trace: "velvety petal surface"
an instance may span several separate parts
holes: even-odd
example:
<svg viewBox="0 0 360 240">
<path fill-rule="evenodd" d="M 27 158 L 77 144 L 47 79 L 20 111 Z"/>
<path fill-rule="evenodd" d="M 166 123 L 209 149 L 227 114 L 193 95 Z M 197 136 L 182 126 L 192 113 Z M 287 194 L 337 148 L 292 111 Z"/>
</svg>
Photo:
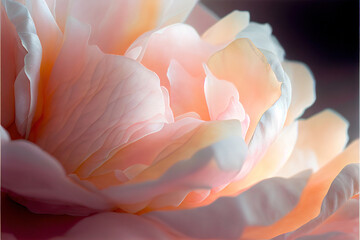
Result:
<svg viewBox="0 0 360 240">
<path fill-rule="evenodd" d="M 251 225 L 267 225 L 275 222 L 294 208 L 298 201 L 309 177 L 310 171 L 300 174 L 289 179 L 275 178 L 264 180 L 238 196 L 233 198 L 221 198 L 210 205 L 194 209 L 174 211 L 163 211 L 153 212 L 143 215 L 149 218 L 156 220 L 182 234 L 187 238 L 204 239 L 238 239 L 242 236 L 242 232 L 245 227 Z"/>
<path fill-rule="evenodd" d="M 318 171 L 311 176 L 308 183 L 303 192 L 299 202 L 295 208 L 281 220 L 270 226 L 264 227 L 250 227 L 244 231 L 244 238 L 249 239 L 270 239 L 279 235 L 296 230 L 297 229 L 309 221 L 313 219 L 320 213 L 323 200 L 331 187 L 336 176 L 346 175 L 346 172 L 340 173 L 343 168 L 349 164 L 359 162 L 359 145 L 358 141 L 355 141 L 346 148 L 345 151 L 340 154 Z M 352 189 L 353 185 L 348 185 L 340 191 L 347 191 Z M 331 198 L 329 198 L 330 202 Z"/>
<path fill-rule="evenodd" d="M 108 210 L 112 208 L 110 202 L 96 192 L 81 186 L 72 181 L 66 174 L 63 168 L 58 161 L 35 145 L 27 141 L 21 140 L 15 141 L 2 141 L 1 161 L 1 176 L 2 188 L 9 192 L 16 201 L 24 205 L 34 212 L 39 213 L 64 214 L 77 215 L 85 215 L 94 212 Z"/>
<path fill-rule="evenodd" d="M 165 115 L 165 100 L 156 75 L 133 60 L 124 57 L 104 54 L 95 46 L 89 46 L 88 41 L 90 34 L 90 28 L 74 19 L 69 19 L 65 33 L 66 38 L 53 69 L 48 83 L 45 89 L 43 114 L 31 133 L 30 139 L 57 158 L 63 165 L 67 172 L 76 172 L 81 176 L 88 176 L 94 168 L 105 162 L 109 157 L 109 153 L 116 148 L 128 142 L 133 141 L 162 128 L 164 122 L 167 122 Z"/>
</svg>

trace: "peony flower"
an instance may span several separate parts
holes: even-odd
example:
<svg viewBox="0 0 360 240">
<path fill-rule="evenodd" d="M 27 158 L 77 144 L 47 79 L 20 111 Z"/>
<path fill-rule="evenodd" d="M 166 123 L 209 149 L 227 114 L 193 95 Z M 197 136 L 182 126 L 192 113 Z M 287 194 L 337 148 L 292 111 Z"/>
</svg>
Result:
<svg viewBox="0 0 360 240">
<path fill-rule="evenodd" d="M 285 60 L 283 49 L 271 32 L 270 25 L 250 22 L 248 12 L 235 11 L 219 20 L 194 0 L 178 1 L 98 1 L 80 0 L 54 1 L 34 0 L 28 1 L 2 0 L 1 14 L 2 88 L 1 150 L 2 166 L 2 238 L 7 239 L 293 239 L 358 239 L 359 150 L 357 140 L 347 146 L 347 121 L 332 110 L 325 110 L 308 119 L 298 119 L 315 100 L 314 81 L 310 70 L 302 63 Z"/>
</svg>

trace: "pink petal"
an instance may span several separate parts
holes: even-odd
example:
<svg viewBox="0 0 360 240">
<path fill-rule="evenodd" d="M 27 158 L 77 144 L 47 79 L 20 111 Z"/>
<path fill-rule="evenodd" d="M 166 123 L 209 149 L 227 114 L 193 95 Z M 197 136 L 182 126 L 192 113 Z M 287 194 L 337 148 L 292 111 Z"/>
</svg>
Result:
<svg viewBox="0 0 360 240">
<path fill-rule="evenodd" d="M 173 235 L 169 234 L 166 229 L 165 229 L 156 223 L 140 216 L 115 212 L 111 213 L 100 213 L 84 219 L 78 223 L 62 237 L 54 238 L 54 240 L 69 239 L 160 239 L 174 239 Z"/>
<path fill-rule="evenodd" d="M 156 75 L 136 62 L 125 57 L 103 54 L 97 47 L 88 45 L 90 30 L 89 26 L 82 24 L 74 19 L 69 19 L 65 34 L 66 38 L 53 69 L 51 76 L 45 90 L 43 112 L 43 116 L 38 122 L 31 134 L 30 139 L 35 142 L 45 150 L 55 156 L 63 165 L 67 172 L 72 172 L 79 168 L 77 173 L 81 176 L 88 176 L 92 170 L 106 161 L 111 151 L 130 141 L 135 140 L 160 129 L 166 121 L 164 96 L 159 85 L 159 81 Z"/>
<path fill-rule="evenodd" d="M 26 240 L 31 239 L 48 239 L 52 237 L 58 236 L 63 234 L 71 228 L 76 222 L 80 221 L 84 217 L 79 217 L 64 215 L 58 215 L 36 214 L 31 212 L 24 207 L 11 200 L 9 196 L 2 192 L 1 197 L 1 209 L 2 218 L 7 220 L 1 222 L 1 239 L 8 239 L 3 236 L 11 236 L 14 238 L 8 238 L 11 239 Z"/>
<path fill-rule="evenodd" d="M 226 239 L 239 239 L 245 227 L 251 225 L 266 225 L 271 224 L 279 219 L 292 209 L 294 208 L 299 199 L 311 172 L 305 172 L 290 179 L 274 178 L 265 180 L 259 183 L 237 197 L 231 198 L 221 198 L 210 205 L 204 207 L 186 210 L 174 211 L 163 211 L 153 212 L 143 215 L 148 218 L 156 220 L 180 233 L 185 235 L 187 238 Z"/>
<path fill-rule="evenodd" d="M 40 74 L 40 67 L 43 50 L 32 18 L 27 8 L 22 4 L 12 0 L 5 0 L 3 3 L 4 8 L 9 19 L 15 27 L 22 44 L 27 53 L 24 58 L 24 64 L 22 69 L 18 73 L 14 85 L 15 107 L 15 120 L 19 133 L 22 135 L 28 134 L 31 126 L 32 120 L 34 116 L 36 108 L 38 93 L 38 89 Z M 6 86 L 9 87 L 10 92 L 13 85 L 10 85 L 14 79 L 5 79 Z M 20 51 L 20 57 L 22 54 L 20 49 Z"/>
<path fill-rule="evenodd" d="M 224 139 L 198 151 L 188 159 L 183 159 L 175 163 L 157 178 L 153 176 L 146 181 L 139 181 L 139 178 L 143 178 L 150 173 L 154 171 L 166 162 L 170 162 L 170 159 L 176 157 L 178 150 L 174 153 L 166 157 L 150 167 L 129 183 L 124 185 L 111 187 L 103 190 L 103 193 L 114 201 L 118 203 L 120 207 L 124 204 L 129 204 L 142 203 L 165 194 L 174 194 L 185 193 L 181 196 L 185 197 L 189 191 L 197 189 L 209 189 L 218 187 L 228 183 L 238 172 L 241 169 L 242 163 L 246 156 L 246 145 L 241 136 L 233 134 Z M 197 138 L 198 133 L 191 138 Z"/>
<path fill-rule="evenodd" d="M 83 215 L 98 211 L 112 209 L 108 201 L 94 192 L 78 185 L 68 178 L 62 166 L 55 159 L 35 145 L 27 141 L 19 140 L 18 141 L 2 142 L 2 187 L 11 193 L 11 194 L 17 201 L 26 206 L 32 211 L 39 213 L 68 214 L 73 215 Z"/>
<path fill-rule="evenodd" d="M 104 52 L 110 54 L 120 55 L 124 54 L 126 50 L 139 36 L 148 31 L 158 27 L 183 21 L 192 9 L 196 2 L 195 0 L 172 1 L 164 0 L 142 1 L 144 0 L 123 1 L 111 0 L 100 1 L 94 0 L 81 0 L 79 1 L 57 1 L 55 11 L 56 19 L 61 29 L 64 31 L 67 17 L 70 16 L 75 18 L 82 22 L 91 26 L 92 32 L 90 38 L 90 44 L 95 44 Z"/>
</svg>

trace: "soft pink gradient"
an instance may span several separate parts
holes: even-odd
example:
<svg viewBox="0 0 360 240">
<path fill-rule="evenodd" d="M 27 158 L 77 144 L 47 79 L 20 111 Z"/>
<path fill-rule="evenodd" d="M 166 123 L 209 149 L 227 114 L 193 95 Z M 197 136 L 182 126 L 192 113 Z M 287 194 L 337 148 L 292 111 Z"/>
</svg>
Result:
<svg viewBox="0 0 360 240">
<path fill-rule="evenodd" d="M 288 239 L 326 237 L 333 239 L 356 239 L 358 232 L 358 215 L 351 213 L 357 209 L 359 187 L 358 140 L 346 147 L 348 123 L 334 111 L 326 110 L 306 120 L 297 119 L 315 100 L 313 75 L 305 64 L 284 60 L 284 51 L 272 34 L 270 26 L 250 22 L 249 12 L 234 11 L 220 20 L 195 1 L 112 1 L 57 1 L 33 0 L 27 2 L 4 0 L 2 4 L 2 118 L 1 122 L 2 168 L 2 237 L 6 239 L 267 239 Z M 188 17 L 187 24 L 181 23 Z"/>
</svg>

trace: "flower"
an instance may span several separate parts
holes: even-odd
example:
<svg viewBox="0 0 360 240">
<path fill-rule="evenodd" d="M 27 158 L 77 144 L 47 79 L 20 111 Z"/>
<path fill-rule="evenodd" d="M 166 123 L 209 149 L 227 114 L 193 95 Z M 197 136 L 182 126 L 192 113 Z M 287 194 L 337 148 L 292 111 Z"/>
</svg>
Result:
<svg viewBox="0 0 360 240">
<path fill-rule="evenodd" d="M 16 238 L 141 239 L 271 239 L 293 239 L 313 234 L 326 238 L 357 237 L 358 215 L 352 213 L 358 204 L 358 143 L 354 142 L 347 147 L 347 122 L 331 110 L 326 110 L 306 120 L 297 119 L 315 99 L 313 78 L 308 68 L 301 63 L 284 60 L 284 51 L 271 32 L 270 26 L 249 22 L 249 12 L 234 11 L 219 21 L 193 0 L 179 1 L 81 1 L 28 1 L 2 0 L 2 113 L 2 199 L 7 205 L 2 209 L 8 219 L 2 226 L 3 236 Z M 31 210 L 18 209 L 13 200 Z M 186 24 L 182 23 L 195 7 Z M 32 223 L 31 236 L 26 226 Z"/>
</svg>

